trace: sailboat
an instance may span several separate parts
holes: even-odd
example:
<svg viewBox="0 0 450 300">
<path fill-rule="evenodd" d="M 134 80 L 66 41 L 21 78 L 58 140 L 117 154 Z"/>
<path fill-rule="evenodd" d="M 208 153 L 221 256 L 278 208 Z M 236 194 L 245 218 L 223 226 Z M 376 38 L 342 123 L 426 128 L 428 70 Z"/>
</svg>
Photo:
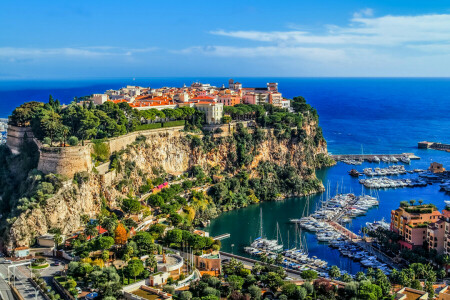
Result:
<svg viewBox="0 0 450 300">
<path fill-rule="evenodd" d="M 263 228 L 262 209 L 260 209 L 260 233 L 259 231 L 260 236 L 254 240 L 251 244 L 251 247 L 245 247 L 244 250 L 252 254 L 255 254 L 255 249 L 256 251 L 269 252 L 277 252 L 282 251 L 283 247 L 283 245 L 278 243 L 278 241 L 281 235 L 280 232 L 278 222 L 277 225 L 277 238 L 276 240 L 272 240 L 265 238 L 263 232 Z"/>
</svg>

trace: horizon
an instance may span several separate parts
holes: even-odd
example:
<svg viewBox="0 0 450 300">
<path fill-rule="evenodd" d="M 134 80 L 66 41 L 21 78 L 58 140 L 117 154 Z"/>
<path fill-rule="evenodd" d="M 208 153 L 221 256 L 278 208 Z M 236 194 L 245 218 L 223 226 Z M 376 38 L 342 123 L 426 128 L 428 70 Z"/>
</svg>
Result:
<svg viewBox="0 0 450 300">
<path fill-rule="evenodd" d="M 393 3 L 386 1 L 367 1 L 363 4 L 355 0 L 337 4 L 331 0 L 325 0 L 320 3 L 293 3 L 284 0 L 274 4 L 268 1 L 228 1 L 226 5 L 213 4 L 206 6 L 198 0 L 187 3 L 177 0 L 161 3 L 139 2 L 138 6 L 118 1 L 97 1 L 93 3 L 56 3 L 49 1 L 32 2 L 28 0 L 23 3 L 6 3 L 0 14 L 0 26 L 9 29 L 2 32 L 0 43 L 0 80 L 71 79 L 141 77 L 238 77 L 279 77 L 314 78 L 450 78 L 450 36 L 446 30 L 450 25 L 450 8 L 436 3 L 400 0 Z"/>
</svg>

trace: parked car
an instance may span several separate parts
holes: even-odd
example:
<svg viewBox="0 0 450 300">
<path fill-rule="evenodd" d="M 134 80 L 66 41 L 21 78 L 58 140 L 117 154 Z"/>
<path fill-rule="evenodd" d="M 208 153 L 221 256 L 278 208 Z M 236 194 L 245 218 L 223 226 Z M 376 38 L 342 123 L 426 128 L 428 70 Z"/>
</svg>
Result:
<svg viewBox="0 0 450 300">
<path fill-rule="evenodd" d="M 82 293 L 82 289 L 79 287 L 77 287 L 75 288 L 78 294 L 81 294 Z"/>
<path fill-rule="evenodd" d="M 58 266 L 61 265 L 61 262 L 57 261 L 54 263 L 54 266 Z"/>
<path fill-rule="evenodd" d="M 12 264 L 12 261 L 10 260 L 5 259 L 3 262 L 5 264 Z"/>
</svg>

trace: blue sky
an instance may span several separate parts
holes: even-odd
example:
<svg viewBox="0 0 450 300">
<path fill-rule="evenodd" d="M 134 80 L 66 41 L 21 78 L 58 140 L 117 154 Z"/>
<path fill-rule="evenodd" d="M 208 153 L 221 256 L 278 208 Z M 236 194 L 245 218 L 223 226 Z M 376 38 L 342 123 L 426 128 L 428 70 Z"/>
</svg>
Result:
<svg viewBox="0 0 450 300">
<path fill-rule="evenodd" d="M 142 0 L 138 1 L 6 1 L 0 11 L 0 79 L 31 79 L 190 76 L 444 76 L 450 76 L 450 4 L 440 0 L 428 1 L 379 0 L 375 1 L 333 0 L 305 1 L 232 1 L 169 1 Z"/>
</svg>

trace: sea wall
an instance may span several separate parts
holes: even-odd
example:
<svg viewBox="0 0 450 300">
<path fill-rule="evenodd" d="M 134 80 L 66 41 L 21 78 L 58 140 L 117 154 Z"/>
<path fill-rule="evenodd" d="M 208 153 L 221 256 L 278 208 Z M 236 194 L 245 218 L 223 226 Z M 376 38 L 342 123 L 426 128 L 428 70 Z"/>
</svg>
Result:
<svg viewBox="0 0 450 300">
<path fill-rule="evenodd" d="M 7 140 L 6 144 L 13 154 L 19 154 L 21 146 L 23 145 L 26 140 L 30 141 L 33 140 L 34 136 L 31 127 L 20 127 L 9 125 L 8 124 L 7 136 Z"/>
<path fill-rule="evenodd" d="M 64 175 L 69 177 L 73 177 L 75 173 L 84 171 L 88 172 L 92 170 L 92 162 L 90 152 L 90 146 L 59 147 L 41 147 L 39 148 L 40 154 L 38 166 L 38 170 L 39 170 L 46 174 L 51 173 Z"/>
</svg>

